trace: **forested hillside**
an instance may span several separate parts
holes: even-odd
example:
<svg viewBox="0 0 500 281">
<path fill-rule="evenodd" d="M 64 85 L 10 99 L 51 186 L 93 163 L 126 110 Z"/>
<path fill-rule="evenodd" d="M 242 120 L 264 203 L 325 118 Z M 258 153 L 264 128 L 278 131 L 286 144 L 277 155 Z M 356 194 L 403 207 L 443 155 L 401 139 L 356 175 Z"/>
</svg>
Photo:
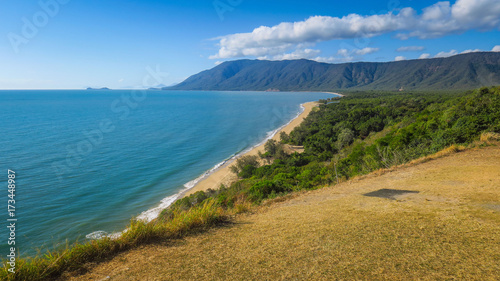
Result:
<svg viewBox="0 0 500 281">
<path fill-rule="evenodd" d="M 320 63 L 315 61 L 303 60 L 270 61 L 260 60 L 241 60 L 225 62 L 213 68 L 192 76 L 176 86 L 163 88 L 169 90 L 257 90 L 264 91 L 270 89 L 285 91 L 320 91 L 351 90 L 386 90 L 390 91 L 405 90 L 446 90 L 455 89 L 464 90 L 500 84 L 500 52 L 484 52 L 457 55 L 453 57 L 399 61 L 395 62 L 366 62 L 335 64 Z"/>
</svg>

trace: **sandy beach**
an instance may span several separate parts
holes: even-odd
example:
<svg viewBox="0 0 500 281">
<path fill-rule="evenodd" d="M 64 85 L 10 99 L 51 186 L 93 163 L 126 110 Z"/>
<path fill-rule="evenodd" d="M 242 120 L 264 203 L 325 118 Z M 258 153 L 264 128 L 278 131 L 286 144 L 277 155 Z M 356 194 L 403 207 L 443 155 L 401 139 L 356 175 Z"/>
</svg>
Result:
<svg viewBox="0 0 500 281">
<path fill-rule="evenodd" d="M 345 95 L 339 93 L 333 92 L 323 92 L 326 93 L 336 95 L 340 97 L 345 97 Z"/>
<path fill-rule="evenodd" d="M 221 184 L 228 185 L 232 182 L 238 178 L 234 173 L 230 171 L 229 167 L 233 164 L 234 159 L 226 163 L 213 173 L 209 175 L 209 176 L 202 180 L 191 189 L 185 192 L 181 197 L 183 197 L 194 193 L 198 191 L 204 191 L 210 189 L 215 189 L 219 188 Z M 288 134 L 296 127 L 301 124 L 308 115 L 318 104 L 317 102 L 310 102 L 302 104 L 304 111 L 298 116 L 274 135 L 273 139 L 279 141 L 280 139 L 280 133 L 284 132 Z M 259 150 L 260 151 L 264 152 L 264 144 L 259 145 L 248 152 L 243 155 L 258 155 Z"/>
</svg>

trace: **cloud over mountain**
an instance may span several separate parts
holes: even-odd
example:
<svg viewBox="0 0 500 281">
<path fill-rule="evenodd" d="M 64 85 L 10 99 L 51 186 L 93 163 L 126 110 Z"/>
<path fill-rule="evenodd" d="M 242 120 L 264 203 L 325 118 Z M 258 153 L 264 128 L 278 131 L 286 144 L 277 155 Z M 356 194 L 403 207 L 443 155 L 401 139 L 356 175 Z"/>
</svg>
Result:
<svg viewBox="0 0 500 281">
<path fill-rule="evenodd" d="M 405 47 L 401 47 L 396 50 L 398 52 L 411 52 L 422 51 L 426 48 L 422 46 L 403 46 Z"/>
<path fill-rule="evenodd" d="M 331 40 L 361 38 L 368 38 L 394 32 L 396 37 L 403 40 L 413 37 L 423 39 L 440 37 L 452 34 L 456 34 L 471 30 L 488 31 L 486 30 L 500 29 L 500 0 L 457 0 L 453 5 L 448 1 L 438 2 L 424 9 L 419 13 L 411 7 L 403 8 L 398 11 L 366 16 L 355 14 L 350 14 L 342 17 L 320 16 L 313 16 L 303 21 L 293 22 L 283 22 L 274 26 L 261 26 L 248 33 L 238 33 L 226 35 L 218 38 L 219 52 L 209 58 L 213 59 L 222 59 L 255 56 L 253 57 L 279 56 L 300 49 L 300 45 L 307 44 L 312 47 L 317 43 Z"/>
</svg>

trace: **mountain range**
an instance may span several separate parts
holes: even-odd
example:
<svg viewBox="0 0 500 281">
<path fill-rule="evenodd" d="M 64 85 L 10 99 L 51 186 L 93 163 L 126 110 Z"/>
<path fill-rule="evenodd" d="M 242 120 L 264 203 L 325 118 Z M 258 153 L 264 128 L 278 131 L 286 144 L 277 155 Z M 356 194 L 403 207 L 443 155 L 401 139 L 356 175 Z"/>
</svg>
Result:
<svg viewBox="0 0 500 281">
<path fill-rule="evenodd" d="M 213 68 L 191 76 L 177 85 L 161 88 L 165 90 L 189 90 L 256 91 L 276 90 L 283 91 L 321 91 L 354 90 L 444 90 L 472 89 L 484 86 L 500 85 L 500 52 L 475 52 L 444 58 L 421 59 L 387 62 L 362 62 L 335 64 L 323 63 L 304 59 L 296 60 L 271 61 L 265 60 L 240 60 L 224 62 Z"/>
</svg>

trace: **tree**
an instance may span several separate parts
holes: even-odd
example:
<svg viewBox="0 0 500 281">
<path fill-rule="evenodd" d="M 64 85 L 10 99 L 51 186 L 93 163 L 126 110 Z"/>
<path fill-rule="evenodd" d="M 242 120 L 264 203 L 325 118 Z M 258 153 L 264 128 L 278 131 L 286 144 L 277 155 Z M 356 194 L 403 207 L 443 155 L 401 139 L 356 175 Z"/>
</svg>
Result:
<svg viewBox="0 0 500 281">
<path fill-rule="evenodd" d="M 287 143 L 291 140 L 290 139 L 289 135 L 285 134 L 287 133 L 282 131 L 280 134 L 280 137 L 281 143 Z"/>
<path fill-rule="evenodd" d="M 269 159 L 280 159 L 282 160 L 287 158 L 288 154 L 285 152 L 283 144 L 271 139 L 269 140 L 268 140 L 264 146 L 266 152 L 263 154 L 258 154 L 263 158 L 264 158 L 269 161 L 271 160 Z"/>
<path fill-rule="evenodd" d="M 354 133 L 351 129 L 347 128 L 345 128 L 339 133 L 336 145 L 339 151 L 346 146 L 350 145 L 353 142 L 354 138 Z"/>
<path fill-rule="evenodd" d="M 246 155 L 237 159 L 235 164 L 234 165 L 230 167 L 230 170 L 236 174 L 238 174 L 244 170 L 245 167 L 247 171 L 250 170 L 255 170 L 251 168 L 247 168 L 246 167 L 249 166 L 256 168 L 259 166 L 258 156 L 252 155 Z"/>
</svg>

